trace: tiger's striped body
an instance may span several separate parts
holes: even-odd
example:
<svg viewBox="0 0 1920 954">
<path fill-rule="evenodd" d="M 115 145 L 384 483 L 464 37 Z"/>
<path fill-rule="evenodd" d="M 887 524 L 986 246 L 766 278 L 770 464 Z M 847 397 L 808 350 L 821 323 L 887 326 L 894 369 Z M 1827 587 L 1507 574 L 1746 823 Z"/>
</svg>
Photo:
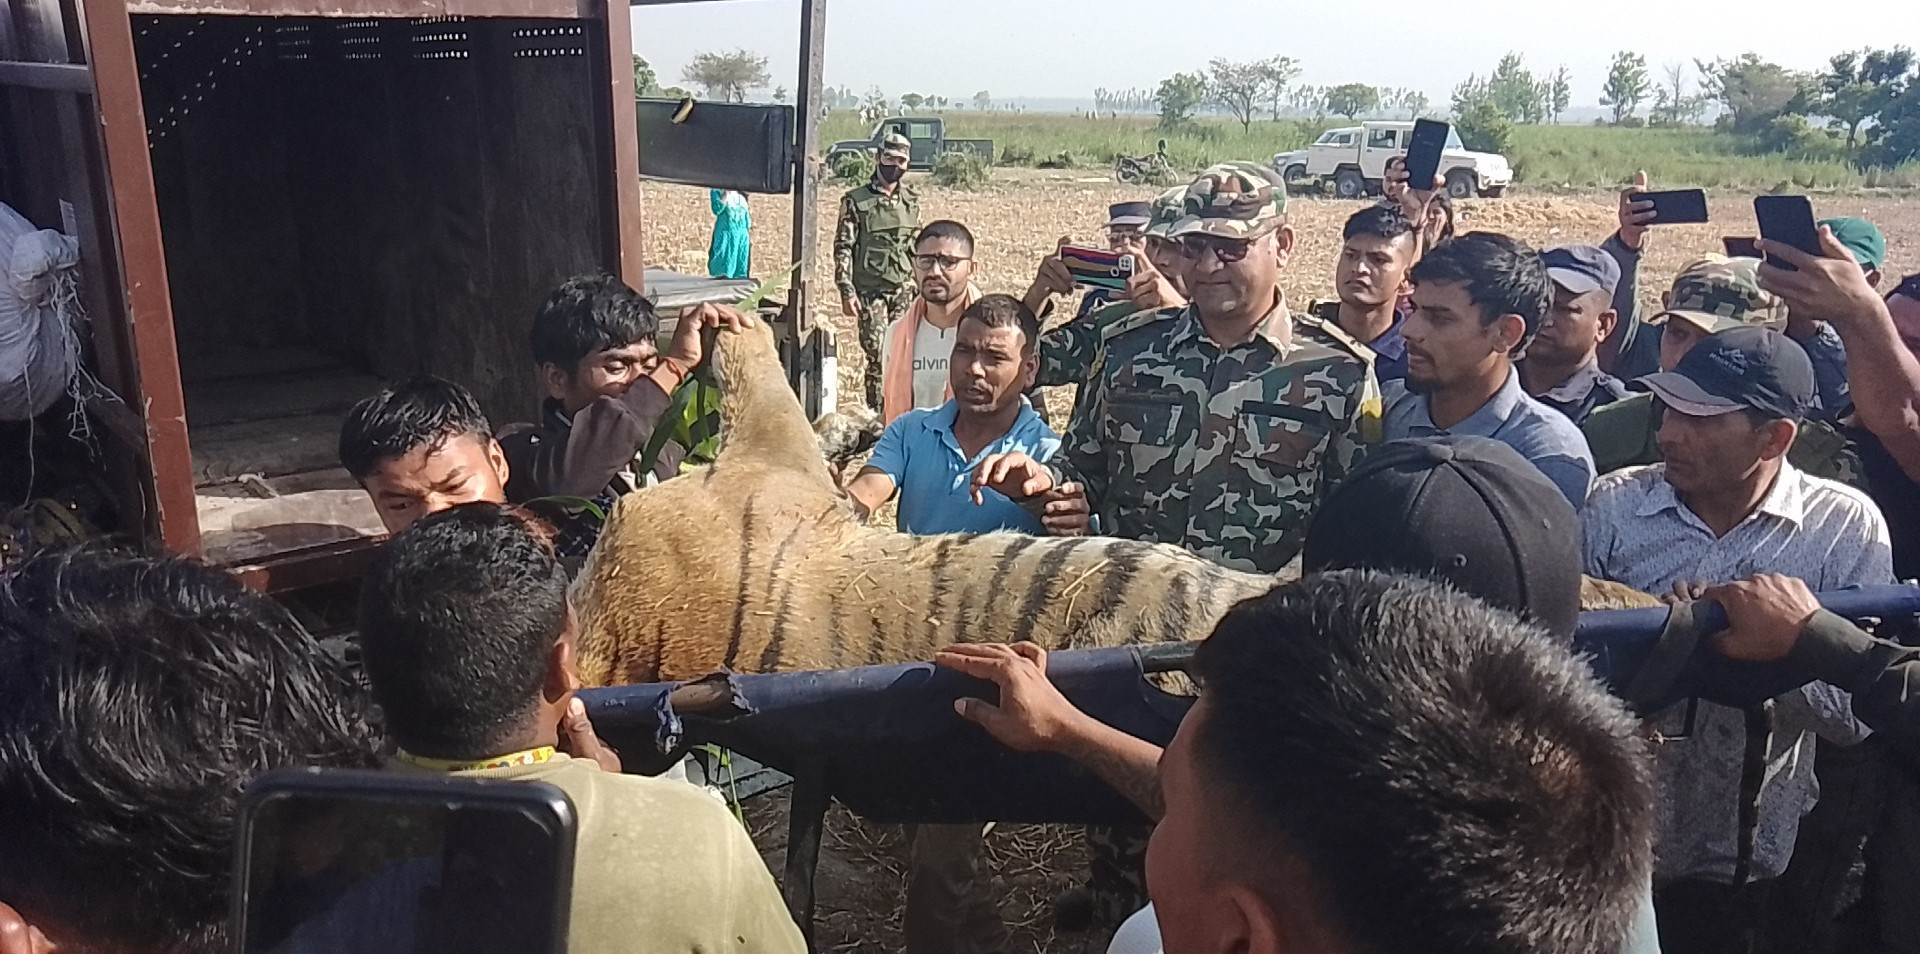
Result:
<svg viewBox="0 0 1920 954">
<path fill-rule="evenodd" d="M 1054 649 L 1202 639 L 1232 604 L 1272 588 L 1276 578 L 1229 570 L 1171 546 L 1108 538 L 1038 538 L 1006 533 L 917 537 L 864 526 L 832 482 L 818 439 L 785 381 L 769 328 L 751 321 L 745 331 L 720 333 L 715 365 L 724 391 L 722 441 L 715 463 L 621 499 L 575 584 L 573 599 L 580 627 L 579 670 L 588 686 L 696 678 L 724 667 L 745 672 L 792 671 L 923 660 L 950 643 L 1030 640 Z M 1582 597 L 1587 606 L 1658 605 L 1642 593 L 1588 579 Z"/>
<path fill-rule="evenodd" d="M 768 328 L 755 322 L 745 332 L 720 334 L 717 369 L 724 390 L 722 443 L 715 464 L 622 498 L 575 585 L 581 676 L 590 686 L 692 678 L 724 667 L 751 672 L 803 670 L 929 659 L 936 649 L 956 642 L 1032 640 L 1053 649 L 1202 638 L 1233 603 L 1271 588 L 1273 578 L 1228 570 L 1175 547 L 1106 538 L 1040 538 L 1008 533 L 917 537 L 864 526 L 832 484 L 816 438 L 785 381 Z"/>
</svg>

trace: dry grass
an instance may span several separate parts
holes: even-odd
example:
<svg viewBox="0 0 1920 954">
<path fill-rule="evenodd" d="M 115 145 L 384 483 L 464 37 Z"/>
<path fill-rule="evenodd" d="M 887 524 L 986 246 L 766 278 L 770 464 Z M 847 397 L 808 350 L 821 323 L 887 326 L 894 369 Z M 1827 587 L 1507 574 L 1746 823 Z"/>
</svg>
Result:
<svg viewBox="0 0 1920 954">
<path fill-rule="evenodd" d="M 1114 202 L 1152 198 L 1153 188 L 1120 185 L 1084 172 L 996 168 L 994 182 L 974 192 L 938 188 L 920 174 L 912 179 L 922 198 L 922 221 L 951 217 L 968 225 L 977 237 L 978 283 L 986 290 L 1019 294 L 1028 286 L 1037 260 L 1062 236 L 1097 245 L 1104 237 L 1105 207 Z M 1608 193 L 1567 196 L 1522 196 L 1460 203 L 1460 228 L 1500 230 L 1539 246 L 1602 241 L 1615 225 L 1614 197 Z M 648 261 L 690 273 L 703 273 L 711 222 L 704 190 L 646 184 Z M 1700 254 L 1719 251 L 1721 236 L 1755 234 L 1749 198 L 1738 195 L 1716 195 L 1710 204 L 1716 223 L 1657 229 L 1640 277 L 1642 302 L 1651 306 L 1681 266 Z M 1283 276 L 1286 293 L 1295 304 L 1330 293 L 1341 224 L 1360 204 L 1334 200 L 1296 199 L 1289 210 L 1297 249 Z M 1889 276 L 1920 268 L 1920 199 L 1891 196 L 1823 196 L 1814 201 L 1821 216 L 1866 215 L 1889 234 Z M 821 252 L 812 273 L 815 319 L 829 321 L 840 335 L 840 395 L 857 400 L 863 358 L 850 319 L 840 316 L 832 283 L 831 237 L 841 185 L 824 186 L 817 226 Z M 765 275 L 789 260 L 791 200 L 784 196 L 753 196 L 753 258 L 755 274 Z"/>
</svg>

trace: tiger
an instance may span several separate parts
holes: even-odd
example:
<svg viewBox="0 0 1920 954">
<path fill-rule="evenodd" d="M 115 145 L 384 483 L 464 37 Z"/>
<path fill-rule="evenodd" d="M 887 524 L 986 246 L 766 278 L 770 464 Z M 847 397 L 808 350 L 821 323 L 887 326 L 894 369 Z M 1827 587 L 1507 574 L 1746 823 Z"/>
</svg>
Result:
<svg viewBox="0 0 1920 954">
<path fill-rule="evenodd" d="M 781 368 L 771 326 L 750 317 L 717 335 L 713 370 L 721 390 L 721 440 L 713 463 L 620 498 L 576 579 L 572 599 L 577 619 L 579 675 L 591 687 L 694 679 L 724 669 L 739 672 L 803 671 L 926 660 L 958 642 L 1033 642 L 1052 650 L 1201 639 L 1235 603 L 1268 592 L 1284 578 L 1231 570 L 1172 545 L 1103 537 L 1041 537 L 1007 532 L 918 536 L 870 527 L 856 516 L 822 450 L 834 441 L 809 423 Z"/>
</svg>

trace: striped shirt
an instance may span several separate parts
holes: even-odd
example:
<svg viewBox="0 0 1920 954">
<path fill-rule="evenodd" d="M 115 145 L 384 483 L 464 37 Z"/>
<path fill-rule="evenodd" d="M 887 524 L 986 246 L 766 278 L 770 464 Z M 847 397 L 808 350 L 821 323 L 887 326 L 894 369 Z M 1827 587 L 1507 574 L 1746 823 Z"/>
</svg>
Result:
<svg viewBox="0 0 1920 954">
<path fill-rule="evenodd" d="M 1657 594 L 1669 592 L 1676 581 L 1722 583 L 1769 571 L 1799 577 L 1816 591 L 1892 582 L 1890 538 L 1882 515 L 1865 495 L 1838 482 L 1812 477 L 1783 462 L 1778 478 L 1753 513 L 1720 538 L 1677 498 L 1660 464 L 1617 471 L 1599 478 L 1583 512 L 1585 573 Z M 1655 879 L 1698 878 L 1731 881 L 1739 846 L 1738 810 L 1745 741 L 1744 716 L 1739 710 L 1700 701 L 1690 736 L 1663 741 L 1656 750 L 1659 834 Z M 1778 697 L 1752 868 L 1754 879 L 1778 877 L 1789 862 L 1800 818 L 1818 798 L 1813 769 L 1815 734 L 1843 744 L 1859 741 L 1867 732 L 1853 717 L 1846 694 L 1823 682 Z M 1652 717 L 1652 725 L 1664 736 L 1682 735 L 1686 708 L 1684 702 Z"/>
</svg>

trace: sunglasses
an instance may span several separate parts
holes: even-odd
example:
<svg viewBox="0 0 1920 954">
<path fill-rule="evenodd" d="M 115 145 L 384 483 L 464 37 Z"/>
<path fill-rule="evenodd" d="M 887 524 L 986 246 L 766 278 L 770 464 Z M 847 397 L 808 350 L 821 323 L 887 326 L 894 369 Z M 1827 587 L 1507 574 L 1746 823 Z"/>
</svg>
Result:
<svg viewBox="0 0 1920 954">
<path fill-rule="evenodd" d="M 1252 243 L 1247 240 L 1224 239 L 1210 236 L 1190 235 L 1179 238 L 1177 242 L 1184 257 L 1190 260 L 1199 261 L 1210 251 L 1223 264 L 1230 264 L 1242 261 L 1249 253 Z"/>
<path fill-rule="evenodd" d="M 930 271 L 938 268 L 944 271 L 950 271 L 971 259 L 967 257 L 937 254 L 915 254 L 914 259 L 915 265 L 920 269 Z"/>
</svg>

